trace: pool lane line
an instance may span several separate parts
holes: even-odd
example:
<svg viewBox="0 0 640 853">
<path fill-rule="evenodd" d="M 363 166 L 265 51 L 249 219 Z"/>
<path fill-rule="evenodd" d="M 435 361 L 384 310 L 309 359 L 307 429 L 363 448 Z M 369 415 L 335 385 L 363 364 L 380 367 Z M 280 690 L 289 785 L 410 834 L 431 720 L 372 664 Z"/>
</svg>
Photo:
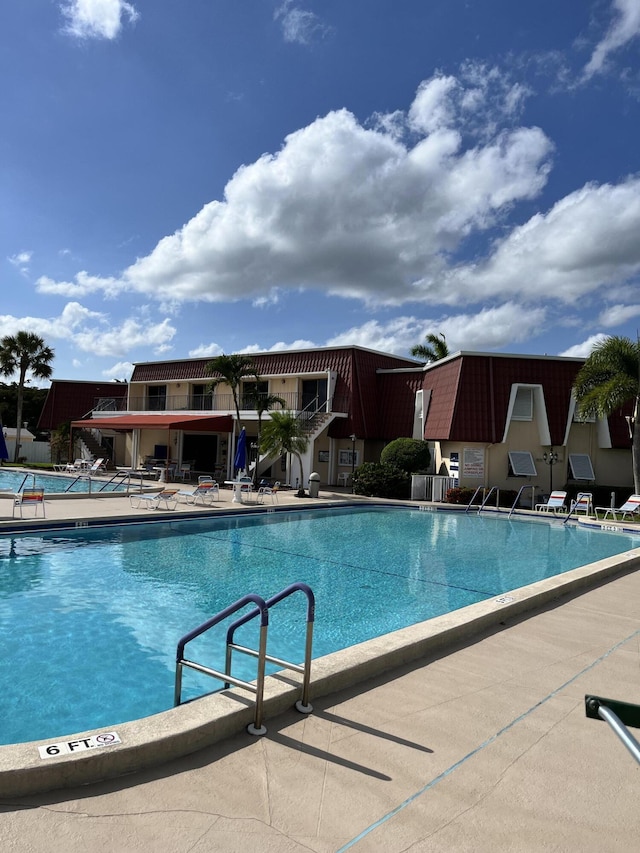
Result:
<svg viewBox="0 0 640 853">
<path fill-rule="evenodd" d="M 565 682 L 515 718 L 437 776 L 389 812 L 373 823 L 344 845 L 339 848 L 335 853 L 344 853 L 376 829 L 380 827 L 450 775 L 456 770 L 522 721 L 539 708 L 555 697 L 578 679 L 601 663 L 613 653 L 631 640 L 640 635 L 640 628 L 620 641 Z"/>
</svg>

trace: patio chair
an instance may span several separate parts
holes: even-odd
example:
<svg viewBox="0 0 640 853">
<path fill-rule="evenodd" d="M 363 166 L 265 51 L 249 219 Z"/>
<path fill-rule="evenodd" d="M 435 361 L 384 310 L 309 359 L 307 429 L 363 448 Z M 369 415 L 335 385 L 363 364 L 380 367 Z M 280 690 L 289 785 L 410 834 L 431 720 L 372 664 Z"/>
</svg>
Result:
<svg viewBox="0 0 640 853">
<path fill-rule="evenodd" d="M 560 511 L 566 513 L 567 509 L 565 501 L 567 495 L 566 491 L 552 491 L 547 503 L 540 503 L 535 505 L 535 511 L 541 511 L 552 512 L 556 514 Z"/>
<path fill-rule="evenodd" d="M 258 490 L 258 500 L 261 504 L 264 500 L 265 496 L 271 496 L 271 502 L 274 503 L 278 501 L 278 492 L 280 488 L 280 481 L 276 481 L 273 486 L 265 485 L 260 486 Z"/>
<path fill-rule="evenodd" d="M 624 521 L 626 516 L 632 516 L 640 511 L 640 494 L 632 494 L 623 505 L 618 508 L 608 507 L 596 507 L 596 513 L 600 511 L 604 512 L 604 521 L 610 514 L 615 522 L 618 520 L 617 513 L 621 513 L 621 520 Z"/>
<path fill-rule="evenodd" d="M 579 493 L 574 500 L 571 501 L 570 512 L 577 515 L 582 512 L 587 516 L 593 515 L 593 495 L 590 493 Z"/>
<path fill-rule="evenodd" d="M 94 461 L 88 469 L 88 474 L 106 473 L 106 466 L 104 458 L 99 458 Z"/>
<path fill-rule="evenodd" d="M 86 466 L 85 460 L 80 458 L 71 463 L 67 463 L 64 470 L 70 473 L 78 473 L 84 470 Z"/>
<path fill-rule="evenodd" d="M 191 463 L 182 463 L 176 472 L 175 478 L 184 481 L 191 478 Z"/>
<path fill-rule="evenodd" d="M 192 491 L 180 490 L 177 494 L 178 499 L 184 499 L 184 503 L 195 505 L 200 502 L 204 505 L 213 503 L 214 497 L 219 499 L 219 485 L 213 480 L 207 480 L 202 482 Z"/>
<path fill-rule="evenodd" d="M 44 488 L 32 488 L 26 489 L 14 496 L 13 511 L 13 517 L 15 518 L 16 508 L 19 508 L 21 519 L 23 516 L 23 507 L 34 507 L 34 518 L 38 513 L 38 507 L 42 508 L 42 516 L 45 517 Z"/>
<path fill-rule="evenodd" d="M 175 509 L 177 502 L 177 489 L 164 489 L 163 491 L 151 494 L 138 493 L 130 495 L 130 503 L 133 508 L 139 508 L 143 506 L 149 509 L 157 509 L 162 506 L 168 510 Z"/>
</svg>

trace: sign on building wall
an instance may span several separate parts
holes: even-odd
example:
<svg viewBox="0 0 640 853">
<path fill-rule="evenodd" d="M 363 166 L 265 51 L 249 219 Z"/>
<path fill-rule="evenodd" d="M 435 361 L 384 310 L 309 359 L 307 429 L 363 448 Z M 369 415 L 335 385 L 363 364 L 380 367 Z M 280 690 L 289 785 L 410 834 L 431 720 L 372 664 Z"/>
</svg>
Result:
<svg viewBox="0 0 640 853">
<path fill-rule="evenodd" d="M 449 473 L 452 478 L 455 478 L 457 484 L 459 476 L 459 452 L 451 452 L 449 462 Z"/>
<path fill-rule="evenodd" d="M 484 449 L 480 448 L 463 448 L 463 477 L 468 478 L 484 478 Z"/>
</svg>

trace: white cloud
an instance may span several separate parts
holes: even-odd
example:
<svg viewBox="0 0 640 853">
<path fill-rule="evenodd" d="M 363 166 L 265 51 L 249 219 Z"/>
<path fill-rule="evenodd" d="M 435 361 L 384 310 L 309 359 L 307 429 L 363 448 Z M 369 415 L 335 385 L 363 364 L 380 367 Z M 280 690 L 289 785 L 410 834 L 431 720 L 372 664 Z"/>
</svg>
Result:
<svg viewBox="0 0 640 853">
<path fill-rule="evenodd" d="M 130 362 L 126 361 L 122 361 L 115 364 L 111 367 L 102 371 L 102 375 L 110 379 L 129 380 L 133 371 L 134 365 Z"/>
<path fill-rule="evenodd" d="M 239 169 L 226 186 L 224 201 L 211 201 L 179 231 L 160 240 L 153 251 L 126 269 L 119 280 L 78 273 L 72 281 L 54 281 L 45 276 L 38 280 L 39 291 L 77 298 L 102 289 L 111 296 L 126 289 L 146 293 L 160 301 L 233 301 L 246 298 L 261 304 L 273 303 L 284 289 L 309 288 L 374 304 L 401 304 L 407 301 L 438 301 L 449 253 L 459 250 L 466 238 L 500 223 L 516 202 L 535 197 L 546 184 L 552 145 L 540 128 L 502 127 L 487 140 L 474 144 L 506 110 L 495 105 L 510 87 L 490 69 L 483 86 L 478 85 L 483 72 L 479 66 L 467 71 L 475 97 L 461 107 L 466 82 L 437 77 L 421 86 L 400 135 L 397 116 L 390 132 L 378 116 L 376 127 L 365 128 L 346 110 L 335 111 L 287 137 L 281 150 Z"/>
<path fill-rule="evenodd" d="M 189 350 L 188 355 L 191 358 L 212 358 L 224 354 L 222 349 L 217 343 L 212 343 L 208 344 L 201 344 L 196 348 Z"/>
<path fill-rule="evenodd" d="M 113 277 L 103 277 L 91 276 L 85 271 L 80 271 L 73 282 L 62 281 L 57 282 L 46 276 L 41 276 L 36 282 L 36 288 L 41 293 L 63 296 L 71 298 L 79 298 L 95 292 L 103 292 L 107 297 L 115 296 L 125 288 L 123 282 Z"/>
<path fill-rule="evenodd" d="M 27 275 L 29 271 L 29 267 L 33 254 L 31 251 L 23 251 L 7 258 L 10 263 L 19 270 L 22 275 Z"/>
<path fill-rule="evenodd" d="M 284 40 L 288 42 L 305 45 L 310 43 L 314 37 L 325 35 L 328 29 L 314 13 L 294 5 L 294 0 L 285 0 L 274 10 L 274 20 L 279 20 L 281 24 Z"/>
<path fill-rule="evenodd" d="M 414 345 L 423 343 L 428 333 L 444 334 L 450 351 L 465 350 L 480 351 L 497 349 L 515 341 L 521 341 L 536 334 L 544 325 L 547 313 L 545 308 L 525 309 L 511 301 L 499 306 L 486 308 L 475 314 L 466 313 L 426 319 L 409 316 L 398 317 L 384 323 L 376 320 L 369 321 L 358 327 L 353 327 L 327 340 L 327 346 L 342 346 L 355 345 L 406 356 Z"/>
<path fill-rule="evenodd" d="M 177 332 L 167 318 L 157 323 L 144 319 L 129 318 L 117 325 L 111 325 L 108 315 L 90 310 L 76 302 L 69 302 L 58 317 L 50 318 L 28 317 L 16 317 L 9 315 L 0 315 L 0 337 L 26 329 L 42 336 L 50 346 L 57 341 L 68 342 L 78 349 L 100 356 L 124 357 L 134 347 L 159 349 L 167 346 Z"/>
<path fill-rule="evenodd" d="M 624 324 L 629 320 L 640 315 L 640 305 L 631 305 L 617 304 L 609 307 L 602 311 L 598 319 L 598 324 L 608 327 L 612 327 Z"/>
<path fill-rule="evenodd" d="M 60 7 L 66 21 L 65 31 L 74 36 L 83 39 L 92 38 L 115 39 L 119 34 L 126 18 L 132 24 L 138 19 L 139 14 L 133 5 L 125 0 L 69 0 L 62 3 Z"/>
<path fill-rule="evenodd" d="M 610 54 L 626 45 L 640 34 L 640 0 L 613 0 L 614 18 L 602 40 L 596 46 L 591 57 L 584 70 L 584 78 L 588 79 L 604 70 Z"/>
<path fill-rule="evenodd" d="M 563 198 L 545 214 L 537 214 L 495 245 L 492 255 L 485 263 L 463 266 L 450 272 L 443 281 L 442 292 L 443 301 L 456 302 L 466 293 L 472 295 L 465 301 L 477 301 L 510 293 L 526 300 L 553 299 L 577 304 L 591 294 L 596 294 L 604 285 L 621 284 L 640 274 L 640 178 L 633 177 L 616 185 L 587 185 Z M 447 297 L 447 292 L 454 295 L 452 300 Z"/>
<path fill-rule="evenodd" d="M 590 337 L 582 343 L 575 345 L 560 353 L 559 354 L 560 356 L 585 358 L 589 356 L 594 346 L 607 339 L 610 336 L 600 333 L 599 333 Z"/>
</svg>

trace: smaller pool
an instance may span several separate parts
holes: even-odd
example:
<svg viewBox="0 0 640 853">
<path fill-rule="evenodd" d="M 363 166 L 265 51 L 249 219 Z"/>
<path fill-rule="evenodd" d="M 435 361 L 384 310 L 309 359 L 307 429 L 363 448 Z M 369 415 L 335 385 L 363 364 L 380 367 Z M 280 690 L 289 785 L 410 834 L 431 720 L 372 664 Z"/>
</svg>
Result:
<svg viewBox="0 0 640 853">
<path fill-rule="evenodd" d="M 69 476 L 45 473 L 33 473 L 21 470 L 0 469 L 0 491 L 16 493 L 23 488 L 43 488 L 47 494 L 68 492 L 73 493 L 125 491 L 127 486 L 120 480 L 109 482 L 111 478 L 109 474 L 91 478 L 91 483 L 87 478 L 86 474 L 81 480 L 76 476 Z"/>
</svg>

